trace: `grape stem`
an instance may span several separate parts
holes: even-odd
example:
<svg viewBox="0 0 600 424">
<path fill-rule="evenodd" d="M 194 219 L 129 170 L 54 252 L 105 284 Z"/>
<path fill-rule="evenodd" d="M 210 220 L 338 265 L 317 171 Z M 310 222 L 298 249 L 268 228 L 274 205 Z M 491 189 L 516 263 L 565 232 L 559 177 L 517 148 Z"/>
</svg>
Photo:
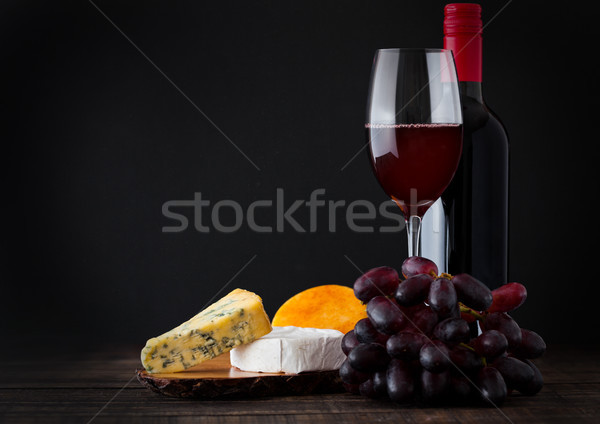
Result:
<svg viewBox="0 0 600 424">
<path fill-rule="evenodd" d="M 471 346 L 465 343 L 461 342 L 459 345 L 472 351 L 475 352 L 475 349 Z M 487 362 L 486 358 L 482 356 L 481 358 L 480 358 L 484 367 L 487 366 Z"/>
<path fill-rule="evenodd" d="M 465 343 L 461 342 L 460 344 L 459 342 L 459 345 L 468 349 L 474 352 L 476 350 L 473 347 Z"/>
<path fill-rule="evenodd" d="M 482 321 L 485 319 L 483 315 L 473 309 L 468 307 L 465 305 L 461 303 L 459 303 L 460 311 L 461 312 L 467 313 L 475 317 L 477 320 Z"/>
</svg>

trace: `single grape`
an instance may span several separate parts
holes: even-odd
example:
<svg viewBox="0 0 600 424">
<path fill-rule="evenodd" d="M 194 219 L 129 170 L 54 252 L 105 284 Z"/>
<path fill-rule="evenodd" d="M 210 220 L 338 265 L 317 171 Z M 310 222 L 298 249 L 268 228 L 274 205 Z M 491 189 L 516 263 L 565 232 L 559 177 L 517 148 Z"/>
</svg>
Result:
<svg viewBox="0 0 600 424">
<path fill-rule="evenodd" d="M 522 340 L 522 335 L 521 330 L 517 323 L 507 313 L 499 312 L 495 312 L 487 315 L 483 323 L 482 331 L 489 330 L 496 330 L 504 334 L 508 342 L 508 346 L 509 350 L 518 347 Z"/>
<path fill-rule="evenodd" d="M 411 256 L 404 260 L 401 269 L 402 273 L 406 279 L 416 275 L 421 274 L 428 274 L 434 276 L 438 276 L 438 268 L 434 262 L 426 258 L 415 256 Z"/>
<path fill-rule="evenodd" d="M 353 368 L 350 364 L 349 360 L 347 358 L 340 367 L 339 372 L 340 377 L 343 383 L 350 385 L 357 385 L 365 381 L 370 377 L 370 373 L 359 371 Z"/>
<path fill-rule="evenodd" d="M 386 376 L 387 393 L 391 400 L 397 403 L 405 403 L 409 402 L 413 399 L 415 392 L 415 383 L 412 371 L 408 363 L 398 359 L 392 359 L 387 369 Z"/>
<path fill-rule="evenodd" d="M 464 273 L 453 276 L 451 280 L 456 291 L 458 300 L 467 306 L 478 311 L 483 311 L 488 309 L 492 303 L 493 300 L 492 293 L 488 287 L 480 281 L 468 274 Z"/>
<path fill-rule="evenodd" d="M 519 390 L 519 388 L 524 387 L 534 378 L 534 372 L 532 368 L 522 361 L 516 358 L 507 356 L 508 357 L 501 357 L 495 360 L 491 365 L 491 366 L 499 371 L 503 377 L 508 389 L 515 389 Z"/>
<path fill-rule="evenodd" d="M 355 297 L 364 302 L 369 302 L 374 296 L 393 296 L 399 284 L 399 276 L 396 270 L 390 267 L 384 266 L 381 267 L 373 268 L 362 275 L 356 280 L 353 286 Z"/>
<path fill-rule="evenodd" d="M 521 328 L 522 341 L 520 345 L 514 349 L 512 353 L 519 358 L 525 359 L 533 359 L 537 358 L 541 356 L 545 353 L 546 349 L 546 345 L 544 341 L 540 335 L 533 331 Z"/>
<path fill-rule="evenodd" d="M 492 293 L 493 300 L 491 305 L 488 309 L 488 312 L 509 312 L 521 306 L 525 301 L 527 297 L 527 290 L 522 284 L 514 282 L 505 284 L 493 290 Z"/>
<path fill-rule="evenodd" d="M 476 383 L 479 389 L 480 398 L 484 401 L 491 402 L 493 406 L 499 406 L 503 403 L 507 396 L 507 388 L 504 379 L 498 370 L 490 366 L 486 366 L 479 371 L 476 377 Z"/>
<path fill-rule="evenodd" d="M 369 301 L 367 305 L 367 314 L 372 323 L 377 330 L 382 333 L 391 335 L 400 331 L 406 322 L 406 319 L 402 310 L 394 301 L 384 296 L 376 296 Z"/>
<path fill-rule="evenodd" d="M 352 368 L 364 372 L 371 372 L 383 369 L 386 367 L 390 359 L 386 351 L 385 347 L 377 343 L 370 343 L 366 344 L 361 344 L 354 348 L 349 354 L 347 358 Z"/>
<path fill-rule="evenodd" d="M 534 363 L 528 359 L 524 359 L 523 362 L 527 364 L 534 372 L 534 376 L 532 380 L 528 383 L 522 386 L 518 389 L 522 394 L 531 396 L 539 392 L 543 386 L 544 381 L 541 373 Z"/>
<path fill-rule="evenodd" d="M 461 346 L 456 346 L 449 350 L 449 357 L 452 364 L 457 367 L 461 370 L 468 373 L 479 369 L 483 367 L 483 362 L 480 356 L 479 356 L 473 351 L 465 347 Z"/>
<path fill-rule="evenodd" d="M 424 304 L 420 304 L 409 308 L 408 311 L 407 322 L 404 327 L 403 331 L 421 333 L 430 336 L 434 328 L 437 324 L 439 319 L 438 315 L 428 306 Z"/>
<path fill-rule="evenodd" d="M 437 373 L 447 370 L 450 364 L 449 351 L 443 342 L 438 340 L 434 340 L 423 345 L 419 353 L 419 361 L 422 367 L 431 372 Z"/>
<path fill-rule="evenodd" d="M 437 313 L 440 318 L 447 318 L 453 316 L 458 313 L 459 314 L 456 291 L 451 281 L 445 278 L 438 278 L 432 282 L 430 288 L 428 295 L 427 302 L 433 310 Z"/>
<path fill-rule="evenodd" d="M 471 345 L 477 354 L 483 357 L 490 358 L 494 358 L 506 352 L 508 345 L 507 338 L 500 332 L 496 330 L 485 330 L 477 337 L 471 341 Z"/>
<path fill-rule="evenodd" d="M 358 340 L 354 330 L 351 330 L 343 336 L 341 343 L 342 350 L 346 356 L 347 356 L 352 349 L 360 344 L 359 340 Z"/>
<path fill-rule="evenodd" d="M 381 396 L 387 396 L 387 369 L 377 371 L 373 374 L 372 378 L 374 389 L 377 394 Z"/>
<path fill-rule="evenodd" d="M 386 350 L 391 357 L 407 360 L 418 359 L 420 350 L 427 340 L 426 336 L 420 333 L 406 332 L 399 332 L 389 338 L 386 344 Z"/>
<path fill-rule="evenodd" d="M 444 399 L 450 387 L 451 377 L 450 372 L 446 371 L 438 373 L 433 373 L 425 369 L 421 373 L 420 380 L 421 396 L 422 394 L 423 401 L 429 404 L 434 404 L 438 403 Z"/>
<path fill-rule="evenodd" d="M 373 325 L 369 318 L 363 318 L 356 323 L 354 329 L 355 334 L 358 341 L 362 343 L 378 343 L 384 346 L 390 336 L 379 332 L 377 330 Z"/>
<path fill-rule="evenodd" d="M 411 306 L 416 305 L 425 301 L 431 284 L 433 280 L 433 276 L 426 274 L 419 274 L 408 278 L 400 283 L 395 294 L 396 301 L 403 306 Z"/>
<path fill-rule="evenodd" d="M 470 336 L 470 329 L 467 322 L 459 318 L 447 318 L 436 325 L 433 331 L 434 337 L 448 344 L 454 344 L 468 341 Z"/>
</svg>

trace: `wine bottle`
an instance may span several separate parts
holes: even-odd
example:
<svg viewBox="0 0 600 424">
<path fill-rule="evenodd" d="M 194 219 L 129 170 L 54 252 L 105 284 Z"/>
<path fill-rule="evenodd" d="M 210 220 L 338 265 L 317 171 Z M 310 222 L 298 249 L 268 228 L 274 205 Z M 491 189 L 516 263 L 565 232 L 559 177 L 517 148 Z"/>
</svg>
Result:
<svg viewBox="0 0 600 424">
<path fill-rule="evenodd" d="M 509 146 L 507 134 L 502 123 L 486 104 L 482 92 L 482 25 L 480 4 L 455 3 L 445 5 L 444 34 L 444 48 L 452 50 L 455 58 L 463 109 L 463 149 L 460 164 L 451 183 L 442 196 L 446 229 L 446 257 L 436 257 L 437 262 L 447 262 L 447 271 L 451 274 L 466 272 L 493 288 L 507 282 L 508 264 L 508 200 L 509 178 Z M 434 256 L 433 252 L 423 250 L 423 257 Z M 423 249 L 434 244 L 423 242 Z M 432 235 L 424 235 L 424 239 L 431 240 Z"/>
</svg>

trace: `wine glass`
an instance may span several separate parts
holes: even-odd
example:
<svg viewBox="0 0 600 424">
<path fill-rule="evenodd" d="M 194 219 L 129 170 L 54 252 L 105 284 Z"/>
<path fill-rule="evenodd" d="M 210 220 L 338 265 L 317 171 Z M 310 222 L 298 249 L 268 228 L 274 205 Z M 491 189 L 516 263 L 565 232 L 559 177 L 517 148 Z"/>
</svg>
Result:
<svg viewBox="0 0 600 424">
<path fill-rule="evenodd" d="M 462 149 L 462 115 L 457 76 L 452 51 L 443 49 L 381 49 L 376 51 L 371 74 L 366 121 L 366 131 L 373 170 L 382 188 L 401 209 L 405 218 L 408 237 L 408 256 L 420 256 L 420 229 L 423 216 L 427 210 L 441 195 L 453 177 L 458 165 Z"/>
</svg>

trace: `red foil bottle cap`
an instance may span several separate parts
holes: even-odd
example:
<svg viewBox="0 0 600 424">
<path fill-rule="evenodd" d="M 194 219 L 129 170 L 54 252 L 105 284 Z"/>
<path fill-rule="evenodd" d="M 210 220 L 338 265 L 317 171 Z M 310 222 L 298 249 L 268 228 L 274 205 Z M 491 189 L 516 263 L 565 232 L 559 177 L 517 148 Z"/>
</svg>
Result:
<svg viewBox="0 0 600 424">
<path fill-rule="evenodd" d="M 445 15 L 443 29 L 444 27 L 444 48 L 453 50 L 459 81 L 469 81 L 482 82 L 482 39 L 481 34 L 482 30 L 481 11 L 481 5 L 472 3 L 454 3 L 446 5 L 444 9 Z"/>
<path fill-rule="evenodd" d="M 447 4 L 444 9 L 445 14 L 444 25 L 444 35 L 472 34 L 474 35 L 480 33 L 482 29 L 481 12 L 481 7 L 479 4 L 469 3 L 454 3 L 450 4 Z"/>
</svg>

